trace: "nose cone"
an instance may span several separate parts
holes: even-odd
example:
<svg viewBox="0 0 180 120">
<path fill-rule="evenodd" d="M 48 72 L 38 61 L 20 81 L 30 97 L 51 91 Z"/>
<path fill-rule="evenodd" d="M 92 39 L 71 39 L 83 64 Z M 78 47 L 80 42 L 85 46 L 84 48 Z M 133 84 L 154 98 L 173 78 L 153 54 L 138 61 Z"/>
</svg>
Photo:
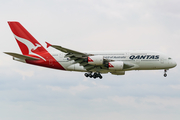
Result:
<svg viewBox="0 0 180 120">
<path fill-rule="evenodd" d="M 177 65 L 177 64 L 173 59 L 171 65 L 172 63 L 172 67 L 176 67 Z"/>
</svg>

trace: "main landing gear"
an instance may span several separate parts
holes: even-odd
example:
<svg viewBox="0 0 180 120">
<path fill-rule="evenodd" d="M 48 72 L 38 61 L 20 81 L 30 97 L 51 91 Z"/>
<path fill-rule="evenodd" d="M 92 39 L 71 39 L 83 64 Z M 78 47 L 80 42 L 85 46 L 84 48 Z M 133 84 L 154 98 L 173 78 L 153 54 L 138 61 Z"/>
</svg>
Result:
<svg viewBox="0 0 180 120">
<path fill-rule="evenodd" d="M 166 74 L 167 70 L 165 68 L 164 73 L 164 77 L 167 77 L 167 72 Z"/>
<path fill-rule="evenodd" d="M 83 74 L 87 77 L 94 78 L 95 79 L 99 77 L 101 79 L 102 79 L 102 75 L 98 72 L 95 72 L 93 75 L 92 72 L 89 73 L 88 73 Z"/>
</svg>

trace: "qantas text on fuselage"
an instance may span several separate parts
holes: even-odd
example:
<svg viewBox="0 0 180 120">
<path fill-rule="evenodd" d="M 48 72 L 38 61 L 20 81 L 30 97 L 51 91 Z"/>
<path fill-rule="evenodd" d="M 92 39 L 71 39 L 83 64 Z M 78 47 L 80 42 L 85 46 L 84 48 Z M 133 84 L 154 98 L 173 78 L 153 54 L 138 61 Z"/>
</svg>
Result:
<svg viewBox="0 0 180 120">
<path fill-rule="evenodd" d="M 62 70 L 71 71 L 85 72 L 85 76 L 87 77 L 94 78 L 98 78 L 102 79 L 102 74 L 111 72 L 110 73 L 114 75 L 124 75 L 125 71 L 136 70 L 164 70 L 164 76 L 166 77 L 167 76 L 166 72 L 167 70 L 176 66 L 176 62 L 170 57 L 164 54 L 159 52 L 147 51 L 111 51 L 103 52 L 105 51 L 96 52 L 98 51 L 92 52 L 81 52 L 66 48 L 61 46 L 49 44 L 50 43 L 46 42 L 48 49 L 48 47 L 52 47 L 58 50 L 60 52 L 54 53 L 49 53 L 31 34 L 18 22 L 12 21 L 8 22 L 8 23 L 21 50 L 22 54 L 15 53 L 11 52 L 3 52 L 9 55 L 13 56 L 13 60 L 35 65 L 45 67 Z"/>
<path fill-rule="evenodd" d="M 133 60 L 134 59 L 159 59 L 159 55 L 136 55 L 138 56 L 133 55 L 129 57 L 129 58 Z"/>
</svg>

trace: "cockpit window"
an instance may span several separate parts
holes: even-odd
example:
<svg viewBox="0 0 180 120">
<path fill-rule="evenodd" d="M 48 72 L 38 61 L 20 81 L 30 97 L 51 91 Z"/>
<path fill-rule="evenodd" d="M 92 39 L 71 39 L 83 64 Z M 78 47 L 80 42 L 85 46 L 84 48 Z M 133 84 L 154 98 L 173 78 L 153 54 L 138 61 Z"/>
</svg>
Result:
<svg viewBox="0 0 180 120">
<path fill-rule="evenodd" d="M 168 59 L 170 60 L 172 58 L 169 57 Z"/>
</svg>

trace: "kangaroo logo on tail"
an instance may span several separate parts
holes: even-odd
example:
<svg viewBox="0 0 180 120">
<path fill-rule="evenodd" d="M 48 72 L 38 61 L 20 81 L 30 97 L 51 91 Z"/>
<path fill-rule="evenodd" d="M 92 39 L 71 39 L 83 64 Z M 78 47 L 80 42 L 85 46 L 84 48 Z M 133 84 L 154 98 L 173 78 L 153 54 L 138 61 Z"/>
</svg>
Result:
<svg viewBox="0 0 180 120">
<path fill-rule="evenodd" d="M 30 49 L 34 51 L 39 47 L 41 47 L 41 45 L 40 45 L 36 43 L 36 44 L 35 48 Z"/>
<path fill-rule="evenodd" d="M 26 45 L 29 51 L 28 53 L 31 55 L 33 55 L 37 56 L 41 58 L 45 61 L 46 61 L 46 59 L 39 55 L 33 52 L 34 51 L 39 47 L 43 47 L 42 46 L 36 43 L 35 42 L 36 46 L 31 42 L 30 41 L 23 38 L 19 37 L 14 34 L 15 38 L 22 43 Z"/>
</svg>

